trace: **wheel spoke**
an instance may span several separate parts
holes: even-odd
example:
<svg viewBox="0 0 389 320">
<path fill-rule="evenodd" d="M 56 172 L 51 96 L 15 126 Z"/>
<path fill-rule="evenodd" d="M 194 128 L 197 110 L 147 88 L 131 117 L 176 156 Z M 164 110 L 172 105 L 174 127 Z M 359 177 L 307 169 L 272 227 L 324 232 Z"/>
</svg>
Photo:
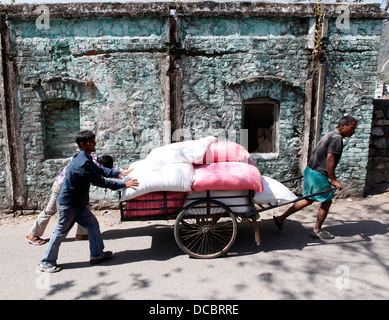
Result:
<svg viewBox="0 0 389 320">
<path fill-rule="evenodd" d="M 222 254 L 228 250 L 235 239 L 236 233 L 236 219 L 230 210 L 225 206 L 216 201 L 209 201 L 198 201 L 194 205 L 190 206 L 183 212 L 181 212 L 177 219 L 175 229 L 175 234 L 176 240 L 181 249 L 192 256 L 201 258 L 216 257 Z"/>
</svg>

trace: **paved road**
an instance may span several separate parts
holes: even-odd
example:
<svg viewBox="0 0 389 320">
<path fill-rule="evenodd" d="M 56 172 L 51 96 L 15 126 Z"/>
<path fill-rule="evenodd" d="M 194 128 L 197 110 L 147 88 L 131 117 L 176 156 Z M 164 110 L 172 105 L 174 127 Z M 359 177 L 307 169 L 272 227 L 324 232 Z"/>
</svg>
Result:
<svg viewBox="0 0 389 320">
<path fill-rule="evenodd" d="M 263 213 L 260 220 L 261 246 L 256 246 L 251 226 L 240 223 L 237 238 L 228 255 L 219 259 L 203 260 L 190 258 L 179 249 L 174 239 L 172 222 L 119 222 L 119 212 L 111 211 L 97 214 L 107 249 L 114 252 L 113 259 L 92 267 L 89 263 L 88 241 L 74 241 L 75 227 L 70 233 L 60 250 L 59 264 L 65 269 L 55 274 L 40 273 L 36 267 L 42 256 L 46 246 L 35 247 L 27 243 L 24 238 L 34 217 L 8 218 L 0 220 L 0 299 L 163 299 L 170 300 L 189 299 L 211 300 L 218 299 L 373 299 L 389 299 L 389 193 L 371 198 L 336 201 L 326 222 L 327 230 L 336 235 L 335 239 L 324 242 L 310 238 L 310 231 L 314 224 L 317 207 L 313 206 L 302 211 L 286 222 L 282 233 L 277 230 L 272 221 L 272 212 Z M 55 226 L 57 220 L 53 218 L 46 233 L 49 237 Z"/>
</svg>

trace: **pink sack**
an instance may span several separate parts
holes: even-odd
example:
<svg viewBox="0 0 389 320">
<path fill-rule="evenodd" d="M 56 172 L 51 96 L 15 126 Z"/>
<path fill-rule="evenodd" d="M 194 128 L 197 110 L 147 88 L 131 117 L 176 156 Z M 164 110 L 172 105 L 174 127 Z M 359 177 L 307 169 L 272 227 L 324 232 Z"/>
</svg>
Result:
<svg viewBox="0 0 389 320">
<path fill-rule="evenodd" d="M 207 150 L 202 161 L 198 164 L 212 163 L 217 162 L 240 162 L 246 160 L 250 155 L 248 151 L 242 146 L 234 142 L 228 141 L 222 141 L 220 142 L 215 142 L 208 145 Z"/>
<path fill-rule="evenodd" d="M 238 190 L 247 189 L 254 190 L 260 193 L 263 192 L 262 179 L 259 171 L 255 165 L 242 162 L 218 162 L 216 163 L 199 165 L 195 167 L 194 173 L 194 177 L 192 186 L 192 190 L 196 191 L 215 190 Z"/>
</svg>

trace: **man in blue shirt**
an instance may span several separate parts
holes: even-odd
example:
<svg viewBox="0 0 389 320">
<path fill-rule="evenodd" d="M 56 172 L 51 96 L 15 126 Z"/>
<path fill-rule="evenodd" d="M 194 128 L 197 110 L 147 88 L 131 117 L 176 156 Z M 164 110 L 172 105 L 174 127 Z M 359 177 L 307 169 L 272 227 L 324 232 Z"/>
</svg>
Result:
<svg viewBox="0 0 389 320">
<path fill-rule="evenodd" d="M 133 170 L 115 170 L 97 166 L 92 160 L 91 153 L 95 151 L 96 142 L 94 133 L 90 131 L 82 131 L 76 135 L 76 142 L 81 150 L 72 160 L 67 169 L 62 188 L 57 200 L 57 209 L 59 216 L 58 224 L 51 238 L 47 249 L 39 265 L 39 270 L 43 272 L 56 272 L 62 270 L 56 263 L 61 242 L 65 239 L 68 233 L 74 224 L 76 222 L 88 230 L 90 249 L 91 263 L 97 263 L 107 259 L 112 255 L 111 251 L 103 252 L 104 246 L 102 236 L 99 228 L 99 224 L 96 218 L 91 212 L 88 207 L 89 201 L 89 191 L 91 183 L 96 186 L 117 190 L 124 188 L 134 188 L 139 185 L 136 179 L 130 179 L 125 182 L 108 180 L 103 177 L 118 177 L 118 174 L 127 175 Z"/>
</svg>

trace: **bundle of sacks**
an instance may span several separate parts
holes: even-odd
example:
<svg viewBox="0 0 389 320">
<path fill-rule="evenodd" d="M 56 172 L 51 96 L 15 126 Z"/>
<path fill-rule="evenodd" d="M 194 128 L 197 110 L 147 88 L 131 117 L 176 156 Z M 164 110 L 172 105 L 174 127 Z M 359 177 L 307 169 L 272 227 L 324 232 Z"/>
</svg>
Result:
<svg viewBox="0 0 389 320">
<path fill-rule="evenodd" d="M 227 141 L 215 142 L 209 145 L 201 162 L 196 164 L 194 168 L 193 184 L 191 193 L 187 195 L 187 199 L 184 204 L 184 207 L 196 199 L 207 197 L 207 190 L 212 198 L 221 202 L 229 207 L 236 213 L 245 213 L 251 210 L 248 195 L 249 190 L 253 190 L 259 194 L 263 192 L 263 187 L 261 175 L 254 163 L 249 158 L 250 155 L 245 148 L 233 142 Z"/>
<path fill-rule="evenodd" d="M 161 191 L 182 192 L 190 192 L 192 187 L 194 167 L 194 163 L 202 161 L 203 158 L 209 144 L 216 142 L 216 137 L 207 137 L 202 139 L 175 143 L 159 147 L 151 151 L 147 157 L 143 160 L 138 161 L 131 164 L 132 171 L 129 177 L 125 177 L 124 180 L 131 178 L 138 179 L 139 185 L 136 189 L 126 188 L 122 190 L 121 201 L 132 199 L 151 192 Z"/>
<path fill-rule="evenodd" d="M 168 207 L 176 206 L 177 209 L 188 204 L 196 199 L 206 197 L 206 191 L 210 191 L 210 196 L 214 199 L 224 203 L 237 213 L 244 213 L 251 210 L 247 195 L 249 190 L 255 190 L 254 200 L 258 203 L 280 202 L 280 195 L 283 201 L 295 200 L 295 196 L 285 186 L 270 178 L 261 176 L 253 161 L 249 159 L 250 155 L 244 147 L 229 141 L 217 142 L 215 137 L 207 137 L 198 140 L 188 141 L 166 145 L 155 149 L 144 159 L 131 164 L 133 170 L 130 176 L 138 180 L 139 184 L 136 190 L 129 188 L 123 188 L 120 202 L 132 199 L 137 201 L 127 203 L 125 215 L 134 216 L 130 211 L 145 205 L 143 200 L 154 200 L 154 210 L 159 206 L 160 210 L 141 213 L 134 215 L 155 215 L 164 214 L 163 191 L 167 191 Z M 125 180 L 130 178 L 125 176 Z M 173 213 L 170 209 L 169 213 Z"/>
<path fill-rule="evenodd" d="M 193 180 L 194 166 L 193 164 L 202 160 L 209 144 L 216 142 L 216 137 L 208 137 L 198 140 L 181 142 L 167 145 L 152 150 L 146 159 L 135 162 L 130 165 L 133 170 L 129 176 L 124 178 L 124 181 L 130 178 L 138 179 L 139 185 L 136 189 L 126 188 L 122 189 L 121 197 L 120 201 L 133 200 L 126 203 L 124 215 L 129 218 L 134 217 L 153 215 L 163 215 L 165 211 L 164 193 L 161 191 L 166 191 L 168 212 L 170 214 L 177 213 L 182 206 L 187 192 L 191 191 Z"/>
</svg>

